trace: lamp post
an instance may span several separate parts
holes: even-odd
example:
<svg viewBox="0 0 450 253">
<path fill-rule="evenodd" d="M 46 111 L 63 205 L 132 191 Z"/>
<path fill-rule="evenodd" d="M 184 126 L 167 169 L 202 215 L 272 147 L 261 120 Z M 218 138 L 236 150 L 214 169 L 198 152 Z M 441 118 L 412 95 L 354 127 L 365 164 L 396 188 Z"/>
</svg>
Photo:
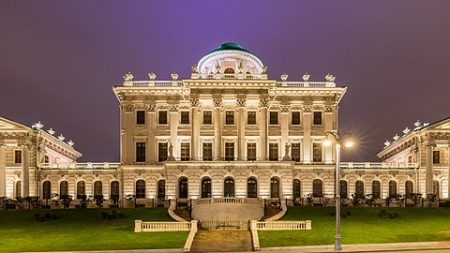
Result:
<svg viewBox="0 0 450 253">
<path fill-rule="evenodd" d="M 340 205 L 341 207 L 340 196 L 340 151 L 343 140 L 348 140 L 344 144 L 344 146 L 349 148 L 353 146 L 353 142 L 350 139 L 350 133 L 345 133 L 340 135 L 336 132 L 326 132 L 326 136 L 329 137 L 331 136 L 335 142 L 336 161 L 335 178 L 335 205 L 336 211 L 335 209 L 336 230 L 334 252 L 340 252 L 342 251 L 340 231 Z M 327 147 L 332 145 L 332 141 L 327 138 L 324 143 Z"/>
</svg>

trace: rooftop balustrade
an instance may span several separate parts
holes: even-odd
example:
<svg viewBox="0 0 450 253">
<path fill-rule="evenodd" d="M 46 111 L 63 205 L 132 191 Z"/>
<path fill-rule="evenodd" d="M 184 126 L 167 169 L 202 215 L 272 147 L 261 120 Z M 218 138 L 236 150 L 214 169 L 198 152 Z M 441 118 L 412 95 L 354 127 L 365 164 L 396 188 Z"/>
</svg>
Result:
<svg viewBox="0 0 450 253">
<path fill-rule="evenodd" d="M 67 164 L 47 163 L 43 163 L 38 166 L 42 169 L 71 169 L 75 170 L 80 169 L 110 169 L 114 170 L 119 168 L 120 164 L 121 163 L 111 163 L 107 162 L 101 163 L 95 163 L 87 162 L 85 163 L 73 163 Z"/>
</svg>

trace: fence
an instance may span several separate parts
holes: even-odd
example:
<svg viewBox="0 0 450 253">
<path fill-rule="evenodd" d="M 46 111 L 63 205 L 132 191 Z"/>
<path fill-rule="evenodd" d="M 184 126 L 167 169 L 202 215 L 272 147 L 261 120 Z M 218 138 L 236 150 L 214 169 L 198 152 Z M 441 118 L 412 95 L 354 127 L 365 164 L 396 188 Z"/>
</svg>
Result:
<svg viewBox="0 0 450 253">
<path fill-rule="evenodd" d="M 199 222 L 199 226 L 204 229 L 213 230 L 232 230 L 236 229 L 247 230 L 249 229 L 249 221 L 247 220 L 202 220 L 200 221 Z"/>
<path fill-rule="evenodd" d="M 155 232 L 176 231 L 190 231 L 191 227 L 191 222 L 144 222 L 141 220 L 135 220 L 135 232 Z"/>
<path fill-rule="evenodd" d="M 309 220 L 305 220 L 307 221 L 274 221 L 260 222 L 256 222 L 256 229 L 259 230 L 311 230 L 311 223 L 313 223 Z"/>
</svg>

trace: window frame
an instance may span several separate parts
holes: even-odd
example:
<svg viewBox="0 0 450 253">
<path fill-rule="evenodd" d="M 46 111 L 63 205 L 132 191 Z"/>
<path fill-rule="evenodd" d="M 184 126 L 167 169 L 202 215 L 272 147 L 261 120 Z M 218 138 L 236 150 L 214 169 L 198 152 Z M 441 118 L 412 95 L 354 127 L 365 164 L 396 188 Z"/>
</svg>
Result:
<svg viewBox="0 0 450 253">
<path fill-rule="evenodd" d="M 138 163 L 142 163 L 146 162 L 146 142 L 144 141 L 136 141 L 135 146 L 135 162 Z"/>
<path fill-rule="evenodd" d="M 158 125 L 168 125 L 168 111 L 166 110 L 159 110 L 157 116 L 158 116 L 157 123 L 158 121 Z M 163 115 L 161 114 L 165 114 L 165 118 L 165 122 L 161 122 L 161 119 L 164 118 L 164 117 L 160 117 Z"/>
<path fill-rule="evenodd" d="M 301 112 L 299 111 L 291 111 L 291 125 L 296 126 L 300 126 L 302 121 L 301 120 Z M 294 123 L 294 114 L 298 114 L 298 123 Z"/>
<path fill-rule="evenodd" d="M 231 110 L 226 110 L 225 113 L 225 125 L 229 126 L 231 125 L 235 125 L 235 112 Z M 230 124 L 228 121 L 229 118 L 228 117 L 229 115 L 227 114 L 230 114 L 230 118 L 232 122 Z"/>
<path fill-rule="evenodd" d="M 322 126 L 323 124 L 323 112 L 321 111 L 313 111 L 313 125 L 316 126 Z M 316 123 L 316 119 L 320 119 L 320 122 Z M 320 118 L 315 116 L 317 115 L 315 114 L 320 114 Z"/>
<path fill-rule="evenodd" d="M 146 124 L 146 114 L 145 110 L 137 110 L 135 115 L 136 117 L 136 125 L 141 126 Z"/>
<path fill-rule="evenodd" d="M 203 111 L 202 118 L 203 116 L 202 123 L 204 125 L 212 125 L 213 123 L 212 116 L 213 118 L 212 113 L 212 111 L 208 110 L 207 111 Z M 208 118 L 209 118 L 209 123 L 205 122 L 205 119 Z M 209 117 L 206 117 L 205 116 L 206 113 L 210 114 L 209 115 Z"/>
<path fill-rule="evenodd" d="M 247 125 L 252 125 L 250 126 L 257 125 L 257 112 L 252 110 L 248 111 L 247 112 Z M 251 117 L 250 118 L 250 114 L 255 114 Z M 252 122 L 250 122 L 250 119 L 252 119 Z"/>
<path fill-rule="evenodd" d="M 184 111 L 180 111 L 180 124 L 183 125 L 189 125 L 191 120 L 190 119 L 190 112 L 185 110 Z"/>
<path fill-rule="evenodd" d="M 279 115 L 278 111 L 269 111 L 269 125 L 279 125 Z M 275 119 L 274 117 L 273 119 L 272 114 L 276 115 Z M 276 120 L 273 120 L 274 119 Z"/>
</svg>

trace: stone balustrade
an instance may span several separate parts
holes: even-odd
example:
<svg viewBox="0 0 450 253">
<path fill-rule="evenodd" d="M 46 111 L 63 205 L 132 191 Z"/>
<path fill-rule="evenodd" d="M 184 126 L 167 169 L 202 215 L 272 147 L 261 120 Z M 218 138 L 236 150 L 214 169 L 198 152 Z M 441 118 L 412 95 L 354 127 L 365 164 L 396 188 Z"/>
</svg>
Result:
<svg viewBox="0 0 450 253">
<path fill-rule="evenodd" d="M 160 232 L 181 231 L 189 231 L 191 230 L 192 222 L 144 222 L 141 220 L 135 220 L 135 232 Z"/>
<path fill-rule="evenodd" d="M 413 169 L 418 167 L 418 163 L 396 163 L 376 162 L 341 162 L 340 164 L 340 168 L 347 169 L 366 169 L 364 168 L 373 169 Z"/>
<path fill-rule="evenodd" d="M 198 205 L 209 204 L 258 204 L 262 203 L 261 200 L 260 200 L 256 198 L 208 198 L 206 199 L 199 199 L 194 201 L 194 204 Z"/>
<path fill-rule="evenodd" d="M 115 170 L 119 168 L 120 167 L 120 163 L 112 163 L 108 162 L 98 163 L 87 162 L 85 163 L 71 163 L 67 164 L 47 163 L 43 163 L 38 166 L 42 169 L 110 169 Z"/>
<path fill-rule="evenodd" d="M 260 222 L 256 222 L 256 229 L 259 230 L 311 230 L 311 220 L 308 220 L 304 221 L 272 221 Z"/>
</svg>

